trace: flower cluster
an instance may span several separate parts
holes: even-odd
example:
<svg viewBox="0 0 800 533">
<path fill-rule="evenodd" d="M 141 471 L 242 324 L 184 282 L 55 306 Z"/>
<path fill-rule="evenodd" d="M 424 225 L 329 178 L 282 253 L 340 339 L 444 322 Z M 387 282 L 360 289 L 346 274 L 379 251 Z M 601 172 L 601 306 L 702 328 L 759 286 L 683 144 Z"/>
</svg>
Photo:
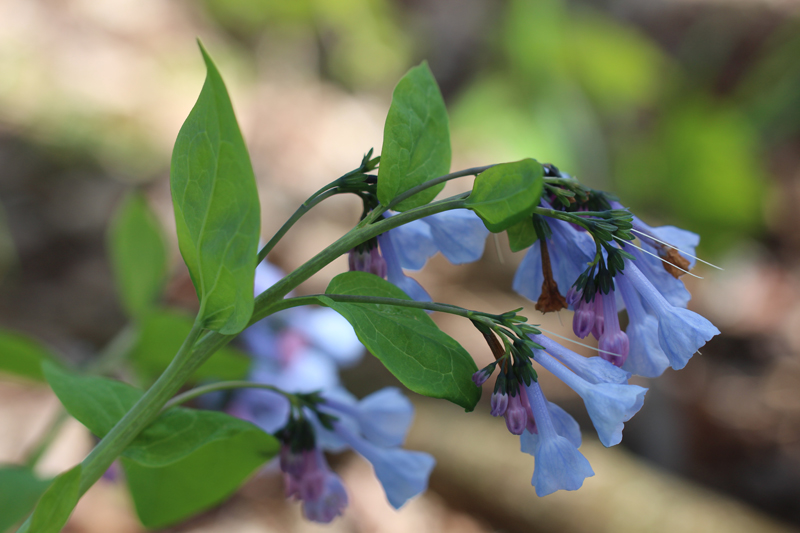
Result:
<svg viewBox="0 0 800 533">
<path fill-rule="evenodd" d="M 539 497 L 561 489 L 576 490 L 593 471 L 578 449 L 581 441 L 579 426 L 571 416 L 545 399 L 529 364 L 536 363 L 569 386 L 581 397 L 602 445 L 613 446 L 621 441 L 624 424 L 641 408 L 647 389 L 627 382 L 632 374 L 655 378 L 669 366 L 681 370 L 696 351 L 719 332 L 707 319 L 685 308 L 690 297 L 679 277 L 694 265 L 694 249 L 700 240 L 696 234 L 673 227 L 652 228 L 630 214 L 622 205 L 598 192 L 574 185 L 572 178 L 549 166 L 549 176 L 563 178 L 565 185 L 550 186 L 551 195 L 541 200 L 539 214 L 530 221 L 538 238 L 521 263 L 514 280 L 514 289 L 545 311 L 569 307 L 573 312 L 573 332 L 582 339 L 591 334 L 598 342 L 599 356 L 585 358 L 529 327 L 511 327 L 518 338 L 505 341 L 505 350 L 497 350 L 498 342 L 489 342 L 498 360 L 476 373 L 473 379 L 479 386 L 499 367 L 491 404 L 491 415 L 504 417 L 510 433 L 521 436 L 521 450 L 536 457 L 532 482 Z M 622 332 L 618 312 L 627 310 L 628 328 Z M 508 331 L 497 327 L 494 332 L 506 336 Z M 642 246 L 631 243 L 635 234 Z M 487 336 L 486 327 L 478 327 Z"/>
<path fill-rule="evenodd" d="M 310 520 L 327 523 L 340 515 L 349 502 L 342 479 L 328 467 L 324 452 L 341 452 L 350 447 L 371 462 L 391 504 L 397 508 L 425 489 L 435 460 L 428 454 L 400 449 L 413 417 L 413 405 L 396 388 L 383 389 L 358 401 L 342 388 L 338 375 L 339 367 L 354 364 L 362 355 L 363 347 L 345 319 L 330 309 L 293 308 L 271 316 L 247 329 L 241 337 L 253 359 L 249 380 L 256 383 L 270 385 L 283 392 L 252 388 L 239 390 L 228 407 L 231 413 L 252 422 L 281 440 L 280 467 L 284 477 L 287 497 L 302 501 L 304 515 Z M 267 262 L 257 268 L 255 292 L 262 292 L 282 277 L 282 272 Z"/>
</svg>

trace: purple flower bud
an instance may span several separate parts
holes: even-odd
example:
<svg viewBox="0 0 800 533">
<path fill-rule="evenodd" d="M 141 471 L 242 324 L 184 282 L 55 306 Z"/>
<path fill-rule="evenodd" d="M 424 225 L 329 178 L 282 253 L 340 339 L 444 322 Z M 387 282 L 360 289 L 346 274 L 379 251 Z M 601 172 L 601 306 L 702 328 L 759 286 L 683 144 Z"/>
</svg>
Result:
<svg viewBox="0 0 800 533">
<path fill-rule="evenodd" d="M 567 292 L 566 297 L 566 301 L 569 309 L 574 310 L 576 306 L 581 300 L 583 296 L 582 290 L 578 290 L 572 285 Z"/>
<path fill-rule="evenodd" d="M 387 274 L 387 265 L 377 246 L 373 246 L 368 250 L 364 250 L 360 251 L 355 248 L 350 250 L 348 257 L 349 271 L 361 271 L 374 274 L 382 278 L 386 278 Z"/>
<path fill-rule="evenodd" d="M 604 297 L 602 301 L 604 317 L 605 317 L 603 333 L 599 340 L 600 357 L 610 362 L 620 368 L 627 358 L 629 349 L 629 339 L 625 332 L 621 332 L 619 324 L 615 293 L 612 291 Z"/>
<path fill-rule="evenodd" d="M 496 391 L 492 394 L 491 401 L 491 415 L 496 417 L 504 415 L 507 409 L 509 401 L 508 396 L 505 392 L 500 392 Z"/>
<path fill-rule="evenodd" d="M 594 306 L 594 302 L 586 302 L 585 300 L 581 299 L 573 316 L 573 330 L 576 336 L 580 338 L 584 338 L 591 333 L 595 323 L 596 318 Z"/>
<path fill-rule="evenodd" d="M 598 341 L 605 331 L 605 318 L 603 310 L 603 304 L 604 296 L 600 292 L 596 292 L 594 300 L 595 314 L 595 321 L 591 333 Z"/>
<path fill-rule="evenodd" d="M 525 407 L 522 406 L 519 392 L 516 395 L 509 398 L 508 403 L 508 407 L 505 412 L 505 418 L 507 427 L 510 432 L 515 435 L 521 435 L 525 429 L 527 424 L 527 415 Z"/>
<path fill-rule="evenodd" d="M 495 368 L 495 363 L 492 363 L 474 373 L 472 376 L 472 380 L 477 387 L 483 385 L 492 374 Z"/>
<path fill-rule="evenodd" d="M 622 367 L 627 358 L 629 351 L 629 339 L 626 333 L 622 331 L 618 331 L 612 334 L 603 335 L 600 339 L 598 345 L 599 349 L 602 350 L 599 354 L 601 358 L 613 364 L 618 367 Z"/>
<path fill-rule="evenodd" d="M 486 371 L 486 369 L 482 369 L 475 372 L 472 376 L 472 380 L 475 385 L 479 387 L 488 379 L 489 375 Z"/>
</svg>

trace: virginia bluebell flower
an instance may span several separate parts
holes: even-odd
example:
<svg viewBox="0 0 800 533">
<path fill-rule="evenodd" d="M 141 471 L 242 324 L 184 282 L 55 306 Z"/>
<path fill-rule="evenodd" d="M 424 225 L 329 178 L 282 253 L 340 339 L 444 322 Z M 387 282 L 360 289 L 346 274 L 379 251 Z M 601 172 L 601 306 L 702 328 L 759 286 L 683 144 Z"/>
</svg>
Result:
<svg viewBox="0 0 800 533">
<path fill-rule="evenodd" d="M 341 514 L 348 503 L 348 497 L 340 477 L 331 471 L 323 454 L 319 448 L 293 453 L 289 445 L 283 443 L 280 454 L 280 466 L 284 474 L 286 497 L 303 501 L 303 512 L 306 518 L 315 522 L 328 523 Z"/>
<path fill-rule="evenodd" d="M 626 260 L 623 274 L 639 294 L 657 319 L 659 344 L 674 370 L 682 369 L 698 349 L 714 336 L 719 334 L 719 330 L 705 318 L 694 312 L 684 308 L 671 305 L 661 293 L 635 265 L 632 261 Z"/>
<path fill-rule="evenodd" d="M 580 431 L 576 435 L 574 420 L 565 413 L 567 420 L 559 413 L 562 429 L 567 435 L 562 435 L 556 428 L 551 417 L 552 411 L 537 382 L 533 381 L 523 391 L 530 406 L 535 419 L 536 433 L 526 431 L 521 438 L 521 448 L 523 452 L 530 453 L 535 456 L 535 466 L 531 482 L 538 496 L 542 497 L 559 490 L 575 490 L 581 487 L 585 478 L 593 476 L 594 473 L 588 461 L 578 450 L 580 443 Z"/>
<path fill-rule="evenodd" d="M 634 385 L 602 382 L 592 383 L 582 378 L 544 351 L 536 350 L 534 360 L 581 396 L 601 442 L 607 447 L 615 445 L 621 441 L 624 422 L 628 421 L 642 406 L 647 389 Z"/>
<path fill-rule="evenodd" d="M 489 233 L 480 218 L 468 209 L 457 209 L 436 214 L 402 225 L 383 234 L 377 238 L 380 248 L 380 259 L 374 256 L 377 248 L 359 252 L 355 249 L 350 252 L 350 269 L 370 272 L 385 278 L 415 300 L 422 301 L 431 301 L 430 296 L 418 282 L 405 274 L 404 270 L 420 270 L 430 257 L 440 251 L 453 265 L 477 261 L 483 254 L 486 238 Z"/>
<path fill-rule="evenodd" d="M 630 342 L 629 356 L 623 364 L 622 369 L 634 374 L 646 377 L 656 377 L 661 375 L 671 363 L 661 348 L 658 338 L 658 321 L 656 317 L 645 310 L 640 297 L 624 274 L 615 280 L 618 289 L 624 300 L 628 317 L 628 325 L 626 331 Z"/>
<path fill-rule="evenodd" d="M 319 407 L 319 411 L 336 417 L 331 431 L 320 424 L 315 424 L 315 430 L 321 446 L 339 450 L 343 444 L 353 449 L 371 463 L 391 505 L 398 509 L 409 499 L 423 492 L 427 487 L 429 477 L 435 463 L 434 458 L 427 453 L 403 450 L 399 447 L 403 442 L 413 417 L 413 405 L 397 389 L 389 388 L 381 390 L 358 401 L 339 391 L 333 399 L 326 399 Z"/>
<path fill-rule="evenodd" d="M 617 383 L 622 384 L 627 383 L 630 377 L 630 373 L 612 364 L 600 356 L 584 357 L 541 334 L 529 336 L 533 341 L 543 347 L 546 351 L 572 370 L 576 374 L 590 383 Z"/>
</svg>

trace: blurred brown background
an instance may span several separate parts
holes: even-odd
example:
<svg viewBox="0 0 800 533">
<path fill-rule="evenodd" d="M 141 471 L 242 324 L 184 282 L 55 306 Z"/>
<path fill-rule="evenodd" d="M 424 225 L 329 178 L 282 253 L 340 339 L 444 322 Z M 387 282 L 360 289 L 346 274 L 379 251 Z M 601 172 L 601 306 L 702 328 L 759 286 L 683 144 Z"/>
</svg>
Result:
<svg viewBox="0 0 800 533">
<path fill-rule="evenodd" d="M 204 68 L 194 40 L 200 36 L 225 78 L 259 179 L 264 235 L 270 235 L 313 190 L 355 167 L 369 147 L 380 149 L 383 121 L 394 84 L 409 67 L 427 58 L 450 107 L 455 169 L 531 156 L 556 165 L 594 187 L 613 191 L 650 224 L 675 224 L 703 235 L 699 254 L 726 269 L 697 268 L 704 280 L 686 280 L 694 296 L 691 305 L 723 330 L 682 370 L 652 381 L 644 409 L 627 425 L 622 446 L 606 451 L 587 432 L 584 449 L 597 474 L 579 491 L 538 499 L 529 485 L 534 460 L 517 452 L 517 441 L 481 405 L 472 416 L 423 401 L 411 446 L 435 452 L 439 461 L 430 493 L 397 514 L 390 512 L 368 466 L 348 455 L 337 461 L 351 494 L 351 508 L 328 530 L 345 531 L 761 531 L 800 527 L 800 193 L 800 2 L 789 0 L 534 0 L 206 0 L 198 2 L 158 0 L 1 0 L 0 5 L 0 324 L 37 336 L 73 360 L 86 359 L 125 325 L 106 257 L 105 228 L 121 196 L 132 186 L 142 187 L 171 233 L 168 169 L 171 146 L 202 85 Z M 417 277 L 436 299 L 491 312 L 529 305 L 509 289 L 521 255 L 490 239 L 482 262 L 454 268 L 438 256 Z M 301 523 L 296 505 L 282 503 L 280 483 L 266 474 L 253 480 L 232 501 L 174 531 L 316 531 L 322 527 Z M 55 409 L 46 390 L 2 380 L 0 390 L 0 462 L 21 461 Z M 296 267 L 358 221 L 359 203 L 338 197 L 314 210 L 277 248 L 272 259 L 286 270 Z M 70 531 L 139 531 L 123 489 L 107 482 L 90 491 L 68 527 Z M 39 468 L 54 473 L 81 459 L 91 439 L 77 423 L 68 426 Z M 373 359 L 344 375 L 359 395 L 394 381 Z M 481 362 L 489 360 L 488 348 L 469 326 L 449 316 L 436 318 Z M 578 398 L 544 375 L 547 394 L 590 427 Z M 177 251 L 170 302 L 192 305 Z M 308 283 L 303 290 L 316 293 L 347 264 L 342 258 Z M 566 335 L 572 316 L 539 318 L 531 308 L 531 320 Z"/>
</svg>

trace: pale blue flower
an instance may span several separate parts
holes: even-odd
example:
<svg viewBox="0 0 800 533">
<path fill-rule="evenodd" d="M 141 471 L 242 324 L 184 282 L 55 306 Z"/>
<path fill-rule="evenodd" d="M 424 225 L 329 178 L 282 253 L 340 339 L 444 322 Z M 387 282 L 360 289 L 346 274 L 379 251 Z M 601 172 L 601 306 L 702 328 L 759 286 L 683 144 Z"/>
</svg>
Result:
<svg viewBox="0 0 800 533">
<path fill-rule="evenodd" d="M 573 417 L 562 408 L 556 404 L 548 401 L 547 406 L 552 423 L 557 434 L 567 439 L 578 449 L 582 442 L 582 437 L 579 424 L 575 421 Z M 520 436 L 521 442 L 521 451 L 530 455 L 534 455 L 536 447 L 539 441 L 539 431 L 531 432 L 527 430 Z"/>
<path fill-rule="evenodd" d="M 338 413 L 350 416 L 357 422 L 359 431 L 367 440 L 379 446 L 386 447 L 396 447 L 402 445 L 413 420 L 414 412 L 413 405 L 397 388 L 387 387 L 371 394 L 356 403 L 343 401 L 341 394 L 338 400 L 331 399 L 326 395 L 324 407 L 326 411 L 333 410 L 334 414 Z"/>
<path fill-rule="evenodd" d="M 647 389 L 636 385 L 612 383 L 591 383 L 583 379 L 545 352 L 540 350 L 535 350 L 535 356 L 534 360 L 576 392 L 583 400 L 601 442 L 607 447 L 615 445 L 621 441 L 624 422 L 628 421 L 642 406 Z"/>
<path fill-rule="evenodd" d="M 486 239 L 489 233 L 481 219 L 469 209 L 456 209 L 435 214 L 389 230 L 398 257 L 403 268 L 411 270 L 420 270 L 430 257 L 439 251 L 452 263 L 457 265 L 476 261 L 482 257 Z"/>
<path fill-rule="evenodd" d="M 535 440 L 533 454 L 535 458 L 535 466 L 531 482 L 535 489 L 538 496 L 542 497 L 559 490 L 576 490 L 581 487 L 585 478 L 593 476 L 594 473 L 588 461 L 578 450 L 575 444 L 566 437 L 559 435 L 550 417 L 548 405 L 537 382 L 533 381 L 524 389 L 536 421 L 538 436 Z"/>
<path fill-rule="evenodd" d="M 649 281 L 646 277 L 630 260 L 626 260 L 625 267 L 623 274 L 641 296 L 658 320 L 658 336 L 659 344 L 674 370 L 682 369 L 698 349 L 714 336 L 719 334 L 719 330 L 705 318 L 694 312 L 684 308 L 671 305 Z"/>
<path fill-rule="evenodd" d="M 550 354 L 558 359 L 580 377 L 591 383 L 626 383 L 630 377 L 630 373 L 614 365 L 598 356 L 584 357 L 550 339 L 544 335 L 530 335 L 531 339 L 542 347 Z"/>
<path fill-rule="evenodd" d="M 387 268 L 387 280 L 403 291 L 407 295 L 412 299 L 418 301 L 432 301 L 431 297 L 417 281 L 410 277 L 405 275 L 394 245 L 394 239 L 390 231 L 379 236 L 378 239 L 381 251 L 386 262 Z"/>
<path fill-rule="evenodd" d="M 625 275 L 616 277 L 616 284 L 625 301 L 628 317 L 628 325 L 626 330 L 630 343 L 629 356 L 621 368 L 633 374 L 651 378 L 660 376 L 671 363 L 661 348 L 658 338 L 658 321 L 656 317 L 645 310 L 642 304 L 640 296 L 629 282 Z"/>
<path fill-rule="evenodd" d="M 351 447 L 373 465 L 376 476 L 383 487 L 389 502 L 396 509 L 400 508 L 410 499 L 426 490 L 430 474 L 435 464 L 434 458 L 427 453 L 414 451 L 409 451 L 399 448 L 386 448 L 378 446 L 355 434 L 348 428 L 334 421 L 335 432 Z"/>
</svg>

